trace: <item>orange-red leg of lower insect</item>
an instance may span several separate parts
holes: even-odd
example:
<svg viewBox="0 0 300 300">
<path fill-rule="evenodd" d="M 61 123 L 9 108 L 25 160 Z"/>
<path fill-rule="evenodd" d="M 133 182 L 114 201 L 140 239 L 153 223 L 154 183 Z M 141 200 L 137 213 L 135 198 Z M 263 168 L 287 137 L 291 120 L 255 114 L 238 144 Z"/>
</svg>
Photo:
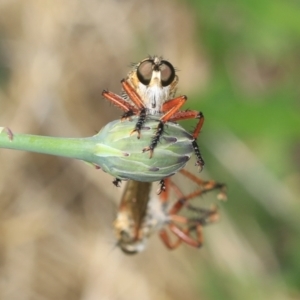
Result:
<svg viewBox="0 0 300 300">
<path fill-rule="evenodd" d="M 200 189 L 193 192 L 186 196 L 185 195 L 185 199 L 191 199 L 209 191 L 213 190 L 218 189 L 221 191 L 218 195 L 218 199 L 222 200 L 226 200 L 227 199 L 226 192 L 226 185 L 222 183 L 219 183 L 213 180 L 205 181 L 188 171 L 184 169 L 183 169 L 179 171 L 179 172 L 201 187 Z"/>
<path fill-rule="evenodd" d="M 164 229 L 162 229 L 159 234 L 161 239 L 164 243 L 167 248 L 171 250 L 173 250 L 177 248 L 182 242 L 182 238 L 181 240 L 178 236 L 177 239 L 175 242 L 172 242 L 166 230 Z"/>
<path fill-rule="evenodd" d="M 164 193 L 160 195 L 160 199 L 162 203 L 166 203 L 168 201 L 170 188 L 171 189 L 172 188 L 175 193 L 179 199 L 179 200 L 175 202 L 171 209 L 170 208 L 169 214 L 176 217 L 176 213 L 181 210 L 184 205 L 186 205 L 187 201 L 195 197 L 195 196 L 191 195 L 191 194 L 187 197 L 183 194 L 179 187 L 169 178 L 167 178 L 163 181 L 165 181 L 165 193 Z M 185 176 L 185 173 L 193 175 L 187 171 L 184 170 L 186 172 L 181 172 L 182 170 L 180 172 L 184 174 Z M 199 181 L 195 183 L 199 184 Z M 202 189 L 200 191 L 202 194 Z M 198 193 L 196 196 L 200 194 Z M 200 186 L 202 185 L 201 183 Z"/>
<path fill-rule="evenodd" d="M 219 214 L 216 206 L 215 205 L 210 209 L 201 208 L 192 206 L 193 205 L 188 205 L 187 208 L 192 211 L 202 214 L 202 217 L 200 218 L 190 219 L 190 221 L 195 223 L 198 224 L 205 225 L 209 223 L 213 223 L 219 220 Z"/>
<path fill-rule="evenodd" d="M 178 238 L 177 242 L 171 243 L 166 230 L 162 230 L 159 234 L 168 248 L 173 249 L 177 247 L 182 241 L 190 245 L 190 246 L 198 248 L 202 246 L 203 242 L 203 236 L 202 229 L 204 225 L 215 222 L 218 218 L 218 214 L 215 206 L 212 210 L 205 209 L 193 208 L 193 210 L 200 212 L 204 215 L 198 219 L 189 219 L 182 216 L 176 215 L 170 215 L 170 221 L 169 227 L 170 231 L 174 233 Z M 194 225 L 189 227 L 184 230 L 175 224 L 174 222 L 185 224 L 194 223 Z M 196 233 L 196 237 L 194 238 L 190 236 L 192 231 Z"/>
<path fill-rule="evenodd" d="M 190 236 L 190 232 L 189 229 L 183 230 L 174 224 L 172 222 L 169 226 L 169 229 L 176 235 L 178 239 L 176 241 L 172 243 L 166 230 L 164 230 L 164 229 L 160 231 L 160 236 L 163 241 L 168 248 L 172 250 L 173 249 L 177 248 L 182 242 L 184 242 L 193 247 L 198 248 L 202 245 L 203 241 L 202 233 L 200 229 L 201 225 L 196 226 L 200 228 L 196 230 L 197 233 L 197 238 L 195 239 Z"/>
<path fill-rule="evenodd" d="M 225 194 L 224 188 L 225 186 L 214 181 L 205 181 L 185 170 L 181 170 L 180 173 L 194 182 L 199 185 L 199 189 L 185 196 L 177 185 L 169 178 L 165 179 L 166 193 L 160 196 L 162 202 L 165 203 L 168 201 L 168 192 L 172 189 L 179 199 L 174 204 L 169 211 L 169 230 L 177 236 L 177 241 L 171 241 L 171 240 L 166 229 L 160 230 L 160 236 L 162 240 L 169 249 L 175 249 L 183 242 L 197 248 L 201 246 L 203 242 L 202 227 L 208 223 L 212 223 L 218 220 L 218 216 L 217 207 L 213 207 L 212 209 L 207 209 L 195 207 L 189 204 L 189 200 L 206 192 L 216 189 L 221 189 L 223 194 Z M 202 215 L 198 218 L 187 218 L 177 214 L 184 207 L 185 207 Z M 185 230 L 175 224 L 184 224 Z M 191 231 L 197 236 L 191 237 Z"/>
<path fill-rule="evenodd" d="M 203 189 L 201 188 L 194 192 L 189 194 L 188 196 L 185 196 L 176 184 L 174 184 L 174 182 L 169 179 L 168 186 L 173 189 L 173 190 L 176 194 L 179 200 L 175 202 L 169 212 L 170 215 L 176 215 L 187 203 L 187 202 L 195 197 L 200 195 L 203 193 Z M 188 173 L 190 172 L 183 170 Z M 202 185 L 203 184 L 200 184 L 200 188 Z"/>
<path fill-rule="evenodd" d="M 160 231 L 160 236 L 162 240 L 169 249 L 174 249 L 178 247 L 181 243 L 183 241 L 188 244 L 194 247 L 200 247 L 202 243 L 202 239 L 200 242 L 190 237 L 189 233 L 189 229 L 183 230 L 172 222 L 177 222 L 183 224 L 188 224 L 188 219 L 182 216 L 176 214 L 185 204 L 187 200 L 184 196 L 179 187 L 172 182 L 170 178 L 167 178 L 165 183 L 166 187 L 166 193 L 160 196 L 161 200 L 164 204 L 168 199 L 168 192 L 171 187 L 174 191 L 180 198 L 174 205 L 170 211 L 170 221 L 169 228 L 178 238 L 176 242 L 171 242 L 171 241 L 166 230 L 164 229 Z"/>
<path fill-rule="evenodd" d="M 224 184 L 216 182 L 212 180 L 206 181 L 204 181 L 186 170 L 183 169 L 179 171 L 179 172 L 194 182 L 198 185 L 199 185 L 199 189 L 198 189 L 187 195 L 184 195 L 177 185 L 173 183 L 173 181 L 172 180 L 168 178 L 168 181 L 166 187 L 167 192 L 170 188 L 172 188 L 174 192 L 175 192 L 179 199 L 179 200 L 175 202 L 169 212 L 170 215 L 176 215 L 183 207 L 187 205 L 188 201 L 203 194 L 212 190 L 219 189 L 220 193 L 218 194 L 218 198 L 221 200 L 226 200 L 226 187 Z"/>
</svg>

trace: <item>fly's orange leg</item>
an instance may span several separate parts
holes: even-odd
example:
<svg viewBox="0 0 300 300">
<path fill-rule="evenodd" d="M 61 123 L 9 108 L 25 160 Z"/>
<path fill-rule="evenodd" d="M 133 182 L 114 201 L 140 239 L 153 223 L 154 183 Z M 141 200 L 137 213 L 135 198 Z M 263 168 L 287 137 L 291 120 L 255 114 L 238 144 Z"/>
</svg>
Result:
<svg viewBox="0 0 300 300">
<path fill-rule="evenodd" d="M 143 102 L 138 94 L 132 86 L 124 79 L 121 82 L 123 88 L 126 93 L 130 99 L 137 107 L 140 110 L 144 108 L 145 108 L 145 106 Z"/>
<path fill-rule="evenodd" d="M 132 134 L 135 132 L 137 132 L 138 136 L 139 139 L 140 137 L 140 132 L 142 127 L 145 122 L 146 118 L 146 108 L 143 102 L 140 97 L 132 86 L 124 79 L 121 82 L 123 88 L 126 93 L 133 103 L 137 106 L 138 110 L 138 113 L 139 117 L 134 129 L 132 130 L 130 134 Z"/>
<path fill-rule="evenodd" d="M 202 228 L 206 225 L 218 221 L 218 214 L 216 208 L 210 209 L 212 210 L 202 209 L 196 208 L 192 206 L 188 206 L 188 208 L 202 214 L 202 216 L 198 218 L 192 219 L 193 218 L 188 219 L 183 217 L 177 218 L 180 216 L 175 215 L 171 217 L 172 223 L 169 224 L 169 230 L 177 236 L 177 240 L 172 243 L 166 230 L 162 229 L 160 232 L 160 236 L 162 240 L 167 247 L 172 250 L 177 248 L 182 242 L 184 242 L 189 245 L 196 248 L 200 248 L 203 243 L 203 237 Z M 183 229 L 173 223 L 175 221 L 185 224 L 194 223 L 191 225 L 187 228 Z M 191 232 L 194 232 L 196 236 L 195 238 L 191 237 Z"/>
<path fill-rule="evenodd" d="M 160 231 L 159 235 L 161 239 L 165 245 L 168 249 L 173 250 L 177 248 L 182 242 L 182 239 L 178 237 L 176 241 L 174 242 L 171 241 L 168 234 L 166 230 L 164 230 L 164 229 Z"/>
<path fill-rule="evenodd" d="M 170 224 L 170 230 L 177 236 L 177 240 L 172 242 L 166 230 L 161 230 L 159 234 L 162 240 L 168 249 L 172 250 L 177 248 L 182 242 L 184 242 L 196 248 L 198 248 L 202 246 L 203 240 L 202 236 L 198 236 L 197 240 L 191 238 L 189 234 L 189 230 L 183 230 L 181 229 L 177 226 L 173 224 Z"/>
<path fill-rule="evenodd" d="M 223 200 L 223 201 L 227 200 L 226 189 L 226 185 L 222 183 L 219 183 L 213 180 L 211 180 L 205 181 L 196 176 L 188 171 L 184 169 L 178 171 L 183 175 L 188 178 L 195 183 L 200 187 L 199 189 L 193 192 L 188 195 L 184 196 L 185 202 L 189 200 L 198 196 L 200 196 L 205 193 L 214 190 L 218 190 L 220 191 L 217 197 L 219 200 Z M 177 192 L 177 193 L 180 197 L 180 190 L 176 187 L 178 191 Z"/>
<path fill-rule="evenodd" d="M 102 93 L 102 96 L 111 102 L 111 103 L 119 108 L 124 111 L 124 113 L 122 117 L 122 120 L 130 118 L 131 116 L 136 114 L 138 113 L 138 109 L 127 101 L 118 95 L 109 91 L 104 90 Z"/>
<path fill-rule="evenodd" d="M 105 98 L 124 111 L 124 113 L 121 120 L 127 119 L 134 115 L 139 115 L 139 118 L 135 127 L 130 134 L 137 132 L 139 139 L 140 137 L 140 131 L 145 121 L 146 117 L 146 109 L 140 97 L 130 84 L 124 79 L 121 82 L 123 88 L 125 92 L 128 96 L 131 101 L 135 104 L 135 106 L 130 103 L 118 95 L 114 93 L 105 90 L 101 93 Z"/>
<path fill-rule="evenodd" d="M 202 113 L 197 111 L 191 110 L 188 110 L 184 111 L 179 111 L 174 114 L 169 121 L 175 121 L 191 119 L 199 119 L 193 133 L 192 132 L 193 139 L 192 143 L 196 157 L 197 157 L 197 162 L 194 164 L 199 167 L 199 171 L 201 171 L 202 170 L 205 163 L 203 159 L 201 154 L 200 149 L 197 143 L 197 139 L 199 135 L 203 125 L 204 121 L 204 117 Z"/>
<path fill-rule="evenodd" d="M 209 224 L 209 223 L 213 223 L 219 220 L 219 216 L 218 211 L 216 206 L 214 206 L 210 209 L 205 209 L 196 207 L 191 205 L 187 205 L 187 208 L 192 211 L 197 212 L 195 213 L 201 214 L 201 217 L 197 218 L 190 218 L 189 221 L 191 223 L 195 223 L 194 225 L 190 226 L 190 229 L 196 229 L 197 225 L 201 225 L 203 226 Z"/>
<path fill-rule="evenodd" d="M 165 123 L 170 120 L 173 115 L 176 114 L 183 105 L 186 102 L 187 98 L 186 96 L 179 96 L 164 103 L 163 107 L 163 111 L 166 112 L 160 119 L 161 122 Z M 171 103 L 172 107 L 168 107 Z M 169 105 L 166 105 L 167 104 Z"/>
</svg>

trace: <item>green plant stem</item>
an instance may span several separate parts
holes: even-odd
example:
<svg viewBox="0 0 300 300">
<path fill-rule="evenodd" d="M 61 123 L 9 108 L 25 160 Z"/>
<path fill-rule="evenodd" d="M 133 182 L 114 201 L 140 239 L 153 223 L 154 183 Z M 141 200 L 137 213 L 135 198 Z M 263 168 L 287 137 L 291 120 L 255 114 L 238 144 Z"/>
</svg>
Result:
<svg viewBox="0 0 300 300">
<path fill-rule="evenodd" d="M 73 158 L 90 162 L 94 161 L 94 153 L 96 145 L 95 142 L 95 138 L 91 137 L 85 138 L 66 138 L 50 137 L 33 135 L 21 134 L 14 134 L 11 140 L 5 131 L 0 134 L 0 148 L 3 148 L 41 153 L 66 157 Z"/>
</svg>

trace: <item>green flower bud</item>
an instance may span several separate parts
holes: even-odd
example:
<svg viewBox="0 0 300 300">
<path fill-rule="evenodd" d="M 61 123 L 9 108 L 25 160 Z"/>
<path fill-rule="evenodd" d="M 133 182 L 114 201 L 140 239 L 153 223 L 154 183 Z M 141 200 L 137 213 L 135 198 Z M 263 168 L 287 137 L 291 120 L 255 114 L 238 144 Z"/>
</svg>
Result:
<svg viewBox="0 0 300 300">
<path fill-rule="evenodd" d="M 150 145 L 151 140 L 156 131 L 158 124 L 158 120 L 153 118 L 147 120 L 141 132 L 141 137 L 139 140 L 136 134 L 130 134 L 137 120 L 137 116 L 130 121 L 122 121 L 118 120 L 109 123 L 93 138 L 97 139 L 96 146 L 94 154 L 99 156 L 98 164 L 102 170 L 120 179 L 125 180 L 129 179 L 138 181 L 149 182 L 158 181 L 164 178 L 172 175 L 183 168 L 193 153 L 192 136 L 178 124 L 169 122 L 165 125 L 163 133 L 151 159 L 149 157 L 149 152 L 142 153 L 142 149 Z"/>
</svg>

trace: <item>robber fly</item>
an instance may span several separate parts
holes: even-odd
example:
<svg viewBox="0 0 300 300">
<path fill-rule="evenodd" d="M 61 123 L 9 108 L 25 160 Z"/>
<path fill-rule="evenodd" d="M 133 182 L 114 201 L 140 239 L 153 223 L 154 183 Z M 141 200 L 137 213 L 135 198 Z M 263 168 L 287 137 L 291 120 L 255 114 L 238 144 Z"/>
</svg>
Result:
<svg viewBox="0 0 300 300">
<path fill-rule="evenodd" d="M 218 212 L 215 206 L 209 209 L 203 208 L 199 208 L 190 204 L 190 201 L 196 197 L 213 190 L 220 190 L 218 198 L 225 200 L 226 196 L 225 185 L 212 181 L 204 181 L 185 170 L 179 170 L 180 173 L 198 185 L 197 191 L 184 195 L 178 186 L 169 178 L 165 179 L 166 190 L 158 196 L 157 193 L 151 193 L 151 183 L 134 181 L 128 181 L 123 194 L 117 217 L 114 223 L 115 232 L 118 240 L 117 244 L 125 254 L 134 254 L 143 251 L 148 239 L 153 233 L 158 232 L 165 245 L 170 249 L 175 249 L 183 242 L 193 247 L 199 247 L 203 244 L 202 229 L 204 225 L 215 222 L 218 218 Z M 196 218 L 188 218 L 179 214 L 183 207 L 196 213 Z M 175 241 L 169 237 L 167 229 L 177 237 Z M 171 191 L 176 196 L 176 200 L 171 202 L 170 195 Z"/>
<path fill-rule="evenodd" d="M 171 63 L 158 56 L 149 56 L 133 66 L 133 69 L 129 72 L 127 77 L 121 81 L 123 92 L 122 97 L 109 91 L 104 90 L 102 94 L 105 98 L 124 111 L 122 119 L 127 119 L 134 115 L 138 115 L 139 117 L 134 129 L 130 133 L 136 132 L 139 139 L 140 137 L 142 128 L 147 118 L 152 116 L 159 117 L 156 132 L 149 146 L 143 148 L 143 152 L 149 151 L 151 158 L 155 149 L 164 130 L 164 125 L 168 122 L 174 122 L 186 119 L 199 119 L 194 131 L 192 134 L 193 138 L 192 143 L 197 159 L 196 165 L 202 170 L 204 163 L 196 140 L 202 127 L 204 121 L 204 117 L 202 113 L 194 110 L 179 111 L 188 98 L 184 95 L 175 97 L 178 81 L 178 77 L 175 69 Z"/>
</svg>

